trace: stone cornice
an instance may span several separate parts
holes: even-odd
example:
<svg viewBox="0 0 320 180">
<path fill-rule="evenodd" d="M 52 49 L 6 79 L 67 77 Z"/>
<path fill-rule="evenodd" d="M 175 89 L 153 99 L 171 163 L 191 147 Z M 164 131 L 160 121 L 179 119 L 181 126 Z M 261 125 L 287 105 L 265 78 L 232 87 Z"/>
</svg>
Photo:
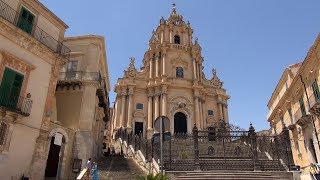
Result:
<svg viewBox="0 0 320 180">
<path fill-rule="evenodd" d="M 50 64 L 55 64 L 55 61 L 58 60 L 66 64 L 67 60 L 58 54 L 54 52 L 40 42 L 33 38 L 32 36 L 21 30 L 5 20 L 1 18 L 0 19 L 0 34 L 2 35 L 22 48 L 23 48 L 39 57 Z"/>
</svg>

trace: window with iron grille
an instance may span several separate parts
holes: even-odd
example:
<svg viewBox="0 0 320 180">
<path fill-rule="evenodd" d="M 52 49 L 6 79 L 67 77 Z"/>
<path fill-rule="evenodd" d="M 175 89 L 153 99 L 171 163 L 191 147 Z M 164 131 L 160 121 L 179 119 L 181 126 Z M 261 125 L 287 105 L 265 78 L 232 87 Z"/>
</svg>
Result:
<svg viewBox="0 0 320 180">
<path fill-rule="evenodd" d="M 176 77 L 179 78 L 184 78 L 184 72 L 182 67 L 176 67 Z"/>
<path fill-rule="evenodd" d="M 316 80 L 312 83 L 312 87 L 314 95 L 316 101 L 319 101 L 320 99 L 320 95 L 319 88 L 317 82 L 317 80 Z"/>
<path fill-rule="evenodd" d="M 214 113 L 213 110 L 208 110 L 208 114 L 209 116 L 213 116 Z"/>
<path fill-rule="evenodd" d="M 21 12 L 20 10 L 20 14 L 17 25 L 20 29 L 30 34 L 32 33 L 32 30 L 35 17 L 31 12 L 26 9 L 27 8 L 22 7 Z"/>
<path fill-rule="evenodd" d="M 141 103 L 137 103 L 136 105 L 136 109 L 139 110 L 143 110 L 143 104 Z"/>
</svg>

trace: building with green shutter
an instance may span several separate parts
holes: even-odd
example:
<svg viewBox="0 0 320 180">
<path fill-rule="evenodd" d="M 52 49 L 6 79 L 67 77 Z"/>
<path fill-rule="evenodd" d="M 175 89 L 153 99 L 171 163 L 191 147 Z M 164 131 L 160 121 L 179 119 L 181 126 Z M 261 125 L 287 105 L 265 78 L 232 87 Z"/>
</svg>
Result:
<svg viewBox="0 0 320 180">
<path fill-rule="evenodd" d="M 283 73 L 268 103 L 269 112 L 267 117 L 274 134 L 280 134 L 284 128 L 289 128 L 290 132 L 290 138 L 293 156 L 294 158 L 294 164 L 299 165 L 302 171 L 301 176 L 302 179 L 309 179 L 311 178 L 309 170 L 310 163 L 320 163 L 320 150 L 319 146 L 320 134 L 320 94 L 319 90 L 320 78 L 320 34 L 317 38 L 307 54 L 304 61 L 298 63 L 287 67 Z"/>
<path fill-rule="evenodd" d="M 21 179 L 22 176 L 29 177 L 33 175 L 44 176 L 44 168 L 39 159 L 47 159 L 47 137 L 49 133 L 49 124 L 52 112 L 52 101 L 54 97 L 60 69 L 68 60 L 68 56 L 70 51 L 63 43 L 65 30 L 69 27 L 61 20 L 37 0 L 0 0 L 0 180 L 17 179 Z"/>
</svg>

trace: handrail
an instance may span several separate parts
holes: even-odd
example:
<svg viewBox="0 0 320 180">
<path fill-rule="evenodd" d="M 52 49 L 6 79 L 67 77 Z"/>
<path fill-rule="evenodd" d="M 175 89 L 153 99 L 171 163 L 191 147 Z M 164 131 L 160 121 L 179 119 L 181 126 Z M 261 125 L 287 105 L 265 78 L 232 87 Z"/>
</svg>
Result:
<svg viewBox="0 0 320 180">
<path fill-rule="evenodd" d="M 31 111 L 31 109 L 33 102 L 30 98 L 17 95 L 13 95 L 10 93 L 1 93 L 0 96 L 0 106 L 8 109 L 16 111 L 20 113 L 25 116 L 29 116 Z"/>
<path fill-rule="evenodd" d="M 76 180 L 81 180 L 83 178 L 87 171 L 87 169 L 86 168 L 82 170 L 79 175 L 78 175 Z"/>
<path fill-rule="evenodd" d="M 85 81 L 83 80 L 92 81 L 99 81 L 99 84 L 101 79 L 99 74 L 98 72 L 94 72 L 78 71 L 68 71 L 66 72 L 60 72 L 59 75 L 59 80 L 62 81 Z"/>
<path fill-rule="evenodd" d="M 46 46 L 54 52 L 59 54 L 67 59 L 69 59 L 69 57 L 71 50 L 61 42 L 57 40 L 50 35 L 46 32 L 37 26 L 33 24 L 31 24 L 33 28 L 29 29 L 32 31 L 29 34 L 40 42 Z M 22 28 L 18 26 L 18 22 L 16 22 L 17 17 L 19 17 L 19 13 L 12 8 L 7 4 L 1 0 L 0 1 L 0 17 L 1 17 L 11 23 L 15 26 L 20 28 Z M 22 21 L 24 21 L 23 18 Z"/>
</svg>

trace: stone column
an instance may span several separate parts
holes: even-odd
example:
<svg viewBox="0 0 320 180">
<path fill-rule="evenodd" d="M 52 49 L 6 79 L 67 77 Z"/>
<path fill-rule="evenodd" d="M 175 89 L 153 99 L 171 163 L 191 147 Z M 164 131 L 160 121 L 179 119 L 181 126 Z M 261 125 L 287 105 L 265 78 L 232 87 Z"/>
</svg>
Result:
<svg viewBox="0 0 320 180">
<path fill-rule="evenodd" d="M 219 110 L 220 119 L 223 119 L 223 115 L 222 104 L 221 102 L 218 102 L 218 106 Z"/>
<path fill-rule="evenodd" d="M 153 89 L 149 88 L 148 91 L 148 119 L 147 128 L 148 126 L 147 131 L 147 138 L 150 139 L 152 138 L 153 132 L 153 119 L 152 121 L 153 115 L 153 98 L 152 100 L 153 94 Z"/>
<path fill-rule="evenodd" d="M 117 129 L 118 129 L 120 124 L 119 119 L 119 114 L 118 116 L 119 108 L 119 103 L 120 103 L 118 98 L 116 96 L 115 106 L 113 107 L 115 107 L 113 123 L 114 123 L 114 127 Z"/>
<path fill-rule="evenodd" d="M 164 51 L 163 53 L 162 57 L 163 55 L 162 62 L 162 75 L 165 76 L 166 74 L 166 69 L 165 64 L 166 66 L 166 59 L 165 61 L 166 55 L 166 54 Z"/>
<path fill-rule="evenodd" d="M 193 68 L 194 74 L 193 72 L 194 79 L 197 79 L 197 71 L 196 64 L 196 60 L 194 57 L 193 62 Z"/>
<path fill-rule="evenodd" d="M 132 109 L 133 103 L 132 105 L 133 101 L 132 103 L 133 89 L 133 87 L 129 87 L 128 96 L 128 107 L 127 122 L 127 128 L 129 129 L 129 133 L 132 128 Z"/>
<path fill-rule="evenodd" d="M 206 105 L 204 100 L 203 105 L 203 119 L 204 125 L 203 123 L 204 129 L 207 129 L 207 117 L 206 119 L 207 116 Z"/>
<path fill-rule="evenodd" d="M 155 77 L 158 78 L 159 76 L 159 58 L 160 58 L 158 53 L 156 54 L 155 65 Z"/>
<path fill-rule="evenodd" d="M 203 129 L 203 117 L 202 104 L 202 100 L 203 99 L 199 98 L 199 110 L 200 118 L 199 129 Z"/>
<path fill-rule="evenodd" d="M 198 64 L 198 73 L 199 81 L 201 81 L 202 77 L 201 79 L 202 71 L 202 66 L 200 62 Z"/>
<path fill-rule="evenodd" d="M 153 58 L 154 57 L 150 58 L 150 67 L 149 78 L 152 79 L 153 77 Z"/>
<path fill-rule="evenodd" d="M 148 122 L 147 125 L 148 123 L 147 127 L 148 125 L 148 130 L 152 130 L 152 97 L 150 94 L 148 97 Z"/>
<path fill-rule="evenodd" d="M 162 111 L 161 115 L 166 116 L 167 116 L 167 93 L 166 95 L 167 91 L 167 87 L 166 86 L 162 86 L 162 109 L 161 107 Z"/>
<path fill-rule="evenodd" d="M 160 109 L 159 104 L 159 97 L 158 92 L 154 97 L 154 121 L 158 116 L 159 118 L 159 107 Z"/>
<path fill-rule="evenodd" d="M 126 89 L 124 88 L 122 89 L 121 98 L 122 98 L 121 103 L 121 107 L 120 122 L 120 127 L 124 127 L 125 114 L 126 98 Z"/>
<path fill-rule="evenodd" d="M 170 35 L 169 40 L 170 38 L 170 43 L 173 43 L 172 38 L 172 30 L 170 28 L 170 30 L 169 37 Z"/>
<path fill-rule="evenodd" d="M 227 104 L 224 104 L 224 109 L 223 107 L 224 111 L 224 118 L 226 123 L 230 122 L 229 121 L 228 117 L 228 113 L 227 106 L 228 108 Z"/>
<path fill-rule="evenodd" d="M 198 128 L 199 126 L 199 119 L 200 121 L 199 112 L 199 97 L 197 96 L 195 96 L 195 122 L 193 123 L 195 123 Z"/>
<path fill-rule="evenodd" d="M 164 36 L 164 31 L 162 29 L 161 34 L 161 45 L 163 43 L 164 39 L 163 40 Z"/>
</svg>

